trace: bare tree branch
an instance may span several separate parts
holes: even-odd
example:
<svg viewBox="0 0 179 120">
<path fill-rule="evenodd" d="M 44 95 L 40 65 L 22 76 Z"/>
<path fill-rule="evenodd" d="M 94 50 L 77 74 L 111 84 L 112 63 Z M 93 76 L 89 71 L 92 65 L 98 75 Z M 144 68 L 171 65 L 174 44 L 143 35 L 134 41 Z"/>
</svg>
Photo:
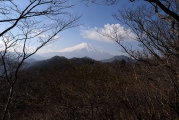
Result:
<svg viewBox="0 0 179 120">
<path fill-rule="evenodd" d="M 19 71 L 25 60 L 37 52 L 41 48 L 47 44 L 51 42 L 55 41 L 59 33 L 64 30 L 77 26 L 77 22 L 80 16 L 76 15 L 72 15 L 65 10 L 69 9 L 75 5 L 68 5 L 68 0 L 26 0 L 27 4 L 25 7 L 18 5 L 17 1 L 7 0 L 1 0 L 3 7 L 0 11 L 0 15 L 1 19 L 0 22 L 1 22 L 9 27 L 3 29 L 0 35 L 3 44 L 0 49 L 1 53 L 1 62 L 2 62 L 0 67 L 4 69 L 1 75 L 6 80 L 9 85 L 9 95 L 7 96 L 7 100 L 4 105 L 4 109 L 1 115 L 2 120 L 9 118 L 7 114 L 13 98 L 15 84 L 17 83 Z M 35 44 L 35 46 L 31 46 L 31 44 Z"/>
</svg>

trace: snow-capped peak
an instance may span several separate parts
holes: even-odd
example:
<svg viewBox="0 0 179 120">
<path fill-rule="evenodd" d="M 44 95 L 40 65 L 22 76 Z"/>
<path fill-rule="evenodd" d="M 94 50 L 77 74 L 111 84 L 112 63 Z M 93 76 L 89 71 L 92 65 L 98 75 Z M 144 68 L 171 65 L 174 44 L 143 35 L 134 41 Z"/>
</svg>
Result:
<svg viewBox="0 0 179 120">
<path fill-rule="evenodd" d="M 82 43 L 73 47 L 66 48 L 59 51 L 60 52 L 66 52 L 79 51 L 83 49 L 85 49 L 89 52 L 94 52 L 98 51 L 103 52 L 99 50 L 98 50 L 91 45 L 92 44 L 86 43 Z"/>
</svg>

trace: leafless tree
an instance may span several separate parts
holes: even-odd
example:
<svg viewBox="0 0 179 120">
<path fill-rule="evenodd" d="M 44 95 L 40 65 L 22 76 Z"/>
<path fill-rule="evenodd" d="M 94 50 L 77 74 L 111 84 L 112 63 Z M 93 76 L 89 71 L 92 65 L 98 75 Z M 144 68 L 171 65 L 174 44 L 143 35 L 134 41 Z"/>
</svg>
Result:
<svg viewBox="0 0 179 120">
<path fill-rule="evenodd" d="M 124 10 L 119 10 L 119 14 L 114 14 L 113 17 L 121 23 L 127 25 L 136 36 L 132 38 L 139 43 L 138 48 L 123 44 L 124 37 L 119 31 L 118 27 L 115 26 L 109 31 L 102 30 L 97 32 L 103 35 L 116 42 L 126 52 L 132 57 L 139 61 L 141 61 L 145 64 L 142 64 L 139 77 L 146 72 L 147 74 L 151 73 L 155 73 L 155 77 L 152 79 L 153 75 L 146 76 L 142 80 L 146 79 L 152 80 L 154 81 L 158 81 L 158 85 L 155 87 L 157 94 L 152 93 L 152 97 L 148 94 L 151 90 L 150 85 L 139 81 L 136 85 L 136 87 L 138 83 L 142 83 L 142 85 L 146 91 L 143 96 L 146 99 L 158 102 L 163 108 L 167 108 L 165 112 L 160 112 L 163 114 L 172 114 L 171 110 L 176 112 L 175 113 L 178 117 L 179 109 L 179 88 L 178 90 L 179 84 L 178 85 L 179 75 L 178 63 L 179 57 L 179 13 L 179 0 L 128 0 L 132 2 L 144 1 L 144 5 L 134 8 L 135 9 L 129 8 L 121 8 Z M 138 114 L 139 111 L 135 109 L 134 100 L 130 99 L 130 97 L 126 97 L 126 101 L 131 108 L 132 112 L 134 112 L 136 117 L 140 117 L 137 119 L 146 119 L 144 113 L 147 108 L 143 106 L 145 109 L 142 111 L 143 117 L 141 117 L 141 113 Z M 112 5 L 118 3 L 118 1 L 120 5 L 120 0 L 103 0 L 103 4 Z M 101 1 L 97 0 L 84 0 L 87 4 L 94 3 L 101 4 Z M 154 113 L 147 113 L 147 115 L 156 116 L 156 112 Z M 130 35 L 130 31 L 126 30 L 126 34 Z M 153 107 L 148 104 L 148 108 L 153 109 Z M 158 119 L 162 119 L 159 112 Z M 162 72 L 163 75 L 159 75 L 158 72 Z M 136 76 L 136 80 L 141 80 L 137 77 Z M 137 96 L 138 96 L 138 93 L 133 93 Z M 165 91 L 170 91 L 166 94 Z M 137 66 L 133 69 L 136 70 Z M 126 92 L 130 92 L 127 89 Z M 161 98 L 158 96 L 162 96 Z"/>
<path fill-rule="evenodd" d="M 179 5 L 179 1 L 177 0 L 130 0 L 128 1 L 135 2 L 140 1 L 144 1 L 150 5 L 152 5 L 154 7 L 153 11 L 155 11 L 156 15 L 162 19 L 167 20 L 169 23 L 170 21 L 170 26 L 173 31 L 177 34 L 179 34 L 178 30 L 176 29 L 178 29 L 179 17 L 178 11 Z M 80 0 L 86 3 L 87 4 L 95 3 L 98 4 L 102 4 L 113 5 L 119 3 L 120 5 L 120 0 L 105 0 L 101 1 L 97 0 Z"/>
<path fill-rule="evenodd" d="M 1 71 L 0 75 L 1 79 L 1 83 L 7 83 L 8 87 L 7 87 L 9 92 L 6 101 L 3 105 L 3 110 L 1 111 L 1 115 L 3 120 L 10 117 L 8 113 L 11 102 L 13 98 L 14 90 L 15 85 L 18 79 L 18 73 L 24 61 L 25 60 L 37 52 L 41 48 L 49 43 L 59 39 L 58 33 L 66 29 L 74 27 L 77 25 L 77 21 L 80 17 L 77 15 L 72 15 L 67 10 L 75 5 L 70 5 L 68 0 L 27 0 L 23 1 L 13 0 L 0 0 L 0 23 L 1 27 L 0 36 L 1 41 L 0 44 L 1 45 L 0 52 L 0 67 Z"/>
<path fill-rule="evenodd" d="M 143 64 L 142 68 L 147 71 L 145 65 L 150 69 L 150 72 L 155 73 L 158 77 L 152 78 L 153 75 L 149 75 L 149 78 L 146 77 L 145 79 L 151 79 L 160 83 L 156 87 L 161 86 L 160 91 L 158 88 L 158 93 L 153 99 L 158 101 L 159 104 L 164 105 L 163 107 L 168 108 L 172 108 L 178 116 L 179 100 L 178 98 L 179 94 L 178 84 L 179 76 L 178 62 L 179 58 L 178 50 L 179 42 L 179 36 L 178 32 L 179 30 L 178 23 L 176 18 L 172 17 L 172 15 L 168 15 L 168 17 L 162 17 L 161 14 L 158 14 L 158 10 L 154 4 L 154 7 L 144 6 L 140 6 L 135 9 L 124 8 L 123 10 L 119 10 L 119 14 L 113 14 L 114 18 L 123 24 L 127 25 L 136 36 L 135 36 L 134 40 L 139 43 L 138 50 L 135 46 L 133 49 L 128 47 L 128 45 L 122 44 L 123 39 L 122 35 L 118 33 L 118 28 L 114 27 L 113 28 L 110 33 L 110 35 L 108 31 L 99 31 L 102 35 L 106 36 L 118 44 L 132 57 L 139 61 L 141 61 L 147 64 Z M 177 4 L 176 1 L 169 6 L 173 6 L 172 9 L 178 16 L 178 7 L 173 7 Z M 158 95 L 165 96 L 165 98 L 160 99 L 157 97 Z M 163 75 L 158 75 L 159 71 L 162 71 Z M 164 92 L 165 90 L 170 92 L 171 96 L 169 94 Z M 129 100 L 128 103 L 132 104 L 133 102 Z M 149 87 L 148 83 L 145 88 Z M 163 89 L 164 86 L 167 86 L 167 88 Z M 130 34 L 126 30 L 126 34 Z M 144 96 L 150 97 L 145 94 Z M 160 81 L 156 80 L 160 78 Z M 170 114 L 169 112 L 166 114 Z"/>
</svg>

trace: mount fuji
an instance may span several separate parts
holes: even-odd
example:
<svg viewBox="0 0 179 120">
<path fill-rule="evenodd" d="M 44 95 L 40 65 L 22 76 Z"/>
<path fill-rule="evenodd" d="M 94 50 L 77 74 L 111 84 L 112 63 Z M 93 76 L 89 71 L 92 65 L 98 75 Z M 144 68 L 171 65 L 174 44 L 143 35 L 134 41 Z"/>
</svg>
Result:
<svg viewBox="0 0 179 120">
<path fill-rule="evenodd" d="M 76 57 L 78 58 L 87 57 L 97 60 L 101 60 L 108 59 L 114 56 L 108 53 L 103 51 L 96 48 L 92 45 L 88 43 L 82 43 L 80 44 L 79 44 L 75 46 L 66 48 L 61 50 L 57 52 L 51 52 L 47 53 L 37 54 L 38 56 L 42 56 L 42 58 L 46 58 L 47 59 L 51 58 L 55 56 L 63 56 L 67 58 L 71 58 Z M 37 60 L 35 57 L 35 56 L 30 57 Z"/>
<path fill-rule="evenodd" d="M 104 52 L 102 51 L 101 51 L 95 48 L 95 47 L 88 43 L 82 43 L 80 44 L 72 47 L 66 48 L 65 49 L 58 51 L 61 52 L 72 52 L 76 51 L 87 50 L 89 52 Z"/>
</svg>

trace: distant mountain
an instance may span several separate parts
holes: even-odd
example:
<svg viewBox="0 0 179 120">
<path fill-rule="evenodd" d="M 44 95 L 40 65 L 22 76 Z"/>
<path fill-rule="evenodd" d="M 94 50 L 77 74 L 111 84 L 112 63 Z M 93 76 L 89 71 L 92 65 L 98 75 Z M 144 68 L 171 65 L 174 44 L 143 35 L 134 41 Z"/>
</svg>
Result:
<svg viewBox="0 0 179 120">
<path fill-rule="evenodd" d="M 26 61 L 30 62 L 35 61 L 47 59 L 46 57 L 38 55 L 39 54 L 35 54 L 31 56 L 26 60 Z"/>
<path fill-rule="evenodd" d="M 55 56 L 49 59 L 39 61 L 31 63 L 26 63 L 23 68 L 26 68 L 33 71 L 36 70 L 42 70 L 40 71 L 46 70 L 46 69 L 51 67 L 55 67 L 56 69 L 63 70 L 69 67 L 70 64 L 73 64 L 73 66 L 79 66 L 87 63 L 88 64 L 93 64 L 99 62 L 87 57 L 79 58 L 74 58 L 68 59 L 62 56 Z"/>
<path fill-rule="evenodd" d="M 115 56 L 111 58 L 100 61 L 103 62 L 113 62 L 115 60 L 119 60 L 119 61 L 123 59 L 124 60 L 127 62 L 134 62 L 134 60 L 126 56 L 122 55 L 120 56 Z"/>
<path fill-rule="evenodd" d="M 72 52 L 76 51 L 87 50 L 89 52 L 98 52 L 102 53 L 104 51 L 97 50 L 95 47 L 88 43 L 82 43 L 73 47 L 66 48 L 62 50 L 58 51 L 61 52 Z"/>
<path fill-rule="evenodd" d="M 92 45 L 88 43 L 82 43 L 78 45 L 72 47 L 66 48 L 57 52 L 52 52 L 48 53 L 38 54 L 38 55 L 43 57 L 47 59 L 52 58 L 54 56 L 63 56 L 70 59 L 71 58 L 76 57 L 78 58 L 87 57 L 97 60 L 109 59 L 110 58 L 114 56 L 106 52 L 99 50 Z"/>
<path fill-rule="evenodd" d="M 26 63 L 30 63 L 37 62 L 37 60 L 33 58 L 30 58 L 25 60 Z"/>
</svg>

